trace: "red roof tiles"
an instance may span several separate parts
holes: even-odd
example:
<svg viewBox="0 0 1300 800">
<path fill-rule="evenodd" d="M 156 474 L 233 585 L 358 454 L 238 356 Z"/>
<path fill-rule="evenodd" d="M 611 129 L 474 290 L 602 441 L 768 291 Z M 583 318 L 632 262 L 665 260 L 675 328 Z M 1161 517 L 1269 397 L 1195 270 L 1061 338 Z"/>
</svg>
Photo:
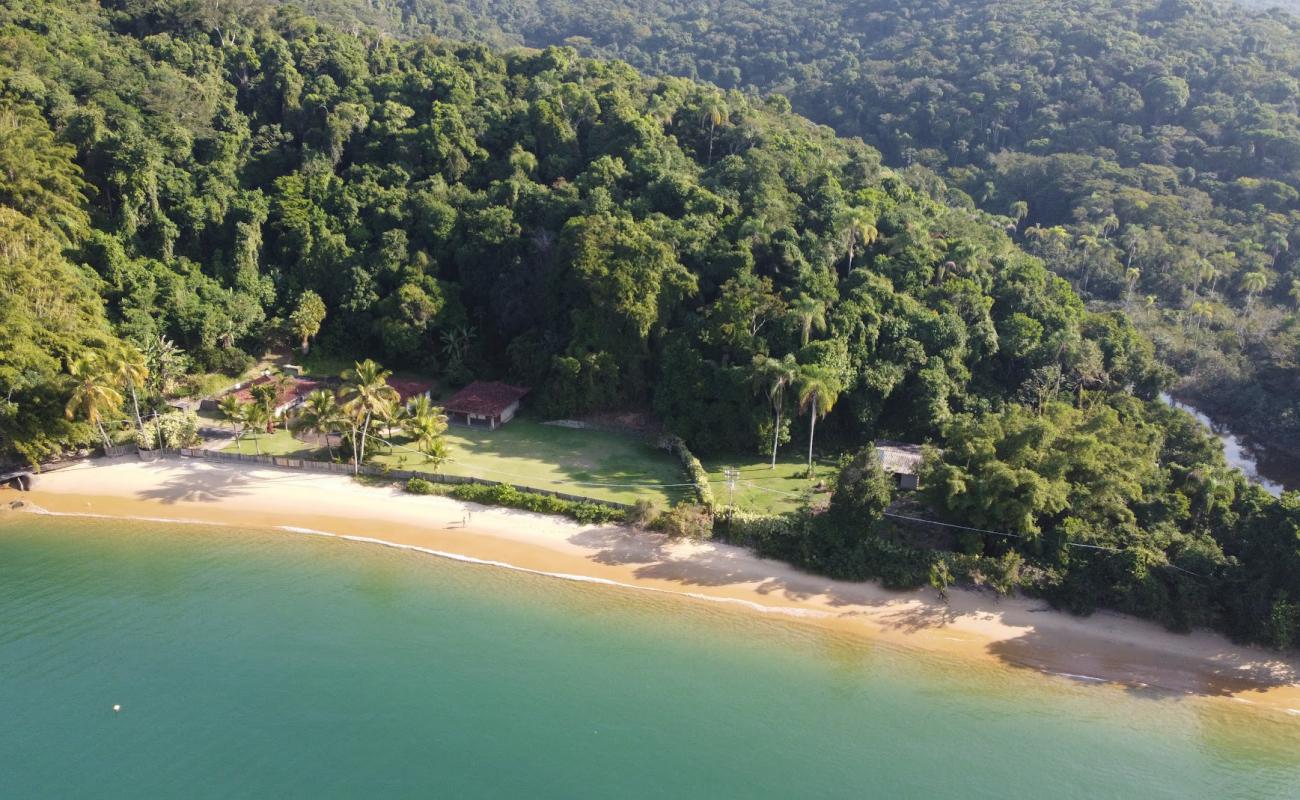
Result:
<svg viewBox="0 0 1300 800">
<path fill-rule="evenodd" d="M 444 410 L 449 412 L 487 416 L 497 416 L 528 393 L 529 389 L 498 382 L 488 382 L 476 381 L 463 388 L 442 403 Z"/>
<path fill-rule="evenodd" d="M 406 403 L 412 399 L 430 392 L 434 385 L 432 381 L 409 379 L 403 379 L 389 378 L 386 384 L 398 392 L 402 404 Z"/>
<path fill-rule="evenodd" d="M 293 401 L 304 397 L 311 392 L 323 386 L 321 382 L 307 379 L 290 377 L 284 384 L 278 387 L 274 404 L 275 409 Z M 276 381 L 277 377 L 264 375 L 252 381 L 243 388 L 233 393 L 241 402 L 249 402 L 253 399 L 251 391 L 252 387 Z"/>
</svg>

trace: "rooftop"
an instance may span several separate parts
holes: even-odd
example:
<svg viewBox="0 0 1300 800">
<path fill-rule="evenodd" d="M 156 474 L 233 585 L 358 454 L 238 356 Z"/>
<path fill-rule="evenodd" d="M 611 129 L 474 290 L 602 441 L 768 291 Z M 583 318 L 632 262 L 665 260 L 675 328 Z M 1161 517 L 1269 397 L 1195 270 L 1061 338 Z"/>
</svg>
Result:
<svg viewBox="0 0 1300 800">
<path fill-rule="evenodd" d="M 917 473 L 923 459 L 923 454 L 921 445 L 890 441 L 879 441 L 877 445 L 877 450 L 880 454 L 882 466 L 887 473 L 913 475 Z"/>
<path fill-rule="evenodd" d="M 497 416 L 528 393 L 529 389 L 499 382 L 490 382 L 476 381 L 463 388 L 442 403 L 444 410 L 448 412 L 486 416 Z"/>
<path fill-rule="evenodd" d="M 323 386 L 323 382 L 290 376 L 282 376 L 287 379 L 277 389 L 274 407 L 279 408 Z M 278 380 L 278 376 L 263 375 L 250 382 L 240 389 L 232 393 L 236 397 L 242 402 L 247 403 L 253 400 L 251 391 L 253 387 L 269 383 L 274 383 Z"/>
<path fill-rule="evenodd" d="M 388 386 L 397 391 L 400 398 L 402 405 L 414 398 L 424 395 L 432 390 L 434 385 L 433 381 L 420 379 L 402 379 L 390 377 L 387 381 Z"/>
</svg>

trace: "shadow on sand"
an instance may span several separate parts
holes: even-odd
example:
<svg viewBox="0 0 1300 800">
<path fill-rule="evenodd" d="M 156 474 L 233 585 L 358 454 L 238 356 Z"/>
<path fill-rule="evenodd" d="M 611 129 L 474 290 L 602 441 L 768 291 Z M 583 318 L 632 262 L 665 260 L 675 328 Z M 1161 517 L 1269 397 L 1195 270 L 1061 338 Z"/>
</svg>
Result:
<svg viewBox="0 0 1300 800">
<path fill-rule="evenodd" d="M 1107 635 L 1105 616 L 1100 614 L 1092 631 L 1043 630 L 1046 615 L 1063 614 L 1043 603 L 999 602 L 995 594 L 964 591 L 958 608 L 949 605 L 930 592 L 889 592 L 872 583 L 837 581 L 793 569 L 787 564 L 771 561 L 771 570 L 756 570 L 753 555 L 737 547 L 703 543 L 684 552 L 662 534 L 606 527 L 582 531 L 568 538 L 570 543 L 595 550 L 592 560 L 602 564 L 632 567 L 636 578 L 660 580 L 686 587 L 748 586 L 764 596 L 795 602 L 820 597 L 847 617 L 869 614 L 873 623 L 898 632 L 913 633 L 944 628 L 960 617 L 1003 624 L 1021 632 L 1016 637 L 987 644 L 987 652 L 1008 666 L 1056 674 L 1084 681 L 1122 685 L 1136 695 L 1159 697 L 1193 695 L 1218 696 L 1293 684 L 1300 680 L 1296 664 L 1222 642 L 1223 650 L 1202 655 L 1173 655 L 1153 646 L 1128 645 Z"/>
<path fill-rule="evenodd" d="M 216 502 L 246 495 L 252 485 L 260 485 L 279 478 L 262 476 L 255 477 L 238 468 L 214 469 L 204 463 L 184 460 L 155 461 L 155 469 L 164 475 L 159 483 L 139 491 L 135 494 L 139 499 L 172 504 L 180 502 Z"/>
</svg>

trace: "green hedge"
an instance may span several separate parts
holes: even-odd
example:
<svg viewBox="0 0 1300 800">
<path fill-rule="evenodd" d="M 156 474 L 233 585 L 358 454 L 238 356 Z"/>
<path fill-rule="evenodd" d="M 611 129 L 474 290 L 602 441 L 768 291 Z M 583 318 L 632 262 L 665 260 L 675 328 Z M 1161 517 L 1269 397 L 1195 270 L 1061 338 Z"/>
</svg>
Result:
<svg viewBox="0 0 1300 800">
<path fill-rule="evenodd" d="M 694 486 L 699 503 L 712 511 L 715 507 L 715 501 L 710 481 L 707 472 L 700 461 L 695 457 L 681 437 L 674 435 L 669 437 L 669 446 L 672 451 L 680 460 Z"/>
<path fill-rule="evenodd" d="M 491 485 L 476 483 L 458 484 L 447 493 L 451 496 L 464 501 L 515 508 L 539 513 L 564 515 L 583 523 L 620 523 L 626 520 L 626 512 L 622 509 L 590 501 L 574 501 L 531 492 L 524 492 L 508 484 Z"/>
<path fill-rule="evenodd" d="M 442 493 L 437 485 L 430 481 L 419 477 L 412 477 L 405 483 L 405 491 L 412 494 L 425 495 L 438 494 Z"/>
</svg>

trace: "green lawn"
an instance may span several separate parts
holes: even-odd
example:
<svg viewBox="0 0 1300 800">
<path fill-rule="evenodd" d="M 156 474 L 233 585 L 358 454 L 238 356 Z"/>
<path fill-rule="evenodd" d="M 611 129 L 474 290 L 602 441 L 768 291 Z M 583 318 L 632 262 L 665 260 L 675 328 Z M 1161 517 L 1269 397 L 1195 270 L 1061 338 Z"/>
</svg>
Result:
<svg viewBox="0 0 1300 800">
<path fill-rule="evenodd" d="M 224 448 L 224 452 L 240 452 L 244 454 L 255 454 L 281 456 L 306 459 L 312 458 L 327 459 L 327 454 L 325 448 L 315 448 L 308 444 L 295 438 L 288 430 L 282 427 L 278 427 L 272 434 L 250 432 L 245 434 L 238 443 L 232 442 Z"/>
<path fill-rule="evenodd" d="M 664 506 L 692 495 L 689 487 L 663 487 L 654 484 L 684 484 L 687 480 L 678 460 L 668 452 L 654 448 L 635 436 L 545 425 L 520 417 L 491 432 L 453 426 L 448 429 L 449 461 L 441 466 L 442 473 L 476 477 L 625 503 L 646 499 Z M 403 469 L 426 470 L 422 455 L 398 449 L 393 454 L 381 453 L 374 461 Z M 639 486 L 595 486 L 590 484 L 643 484 Z M 404 440 L 399 436 L 393 441 L 400 446 Z"/>
<path fill-rule="evenodd" d="M 779 455 L 775 469 L 771 468 L 770 460 L 753 461 L 753 455 L 736 458 L 723 457 L 703 459 L 702 463 L 708 471 L 716 501 L 723 506 L 728 503 L 727 482 L 723 473 L 724 467 L 731 466 L 740 469 L 733 499 L 738 510 L 756 513 L 780 513 L 797 509 L 810 487 L 810 481 L 805 477 L 806 459 L 792 453 L 787 455 Z M 828 480 L 833 474 L 833 460 L 821 459 L 817 461 L 817 473 L 820 478 Z"/>
</svg>

